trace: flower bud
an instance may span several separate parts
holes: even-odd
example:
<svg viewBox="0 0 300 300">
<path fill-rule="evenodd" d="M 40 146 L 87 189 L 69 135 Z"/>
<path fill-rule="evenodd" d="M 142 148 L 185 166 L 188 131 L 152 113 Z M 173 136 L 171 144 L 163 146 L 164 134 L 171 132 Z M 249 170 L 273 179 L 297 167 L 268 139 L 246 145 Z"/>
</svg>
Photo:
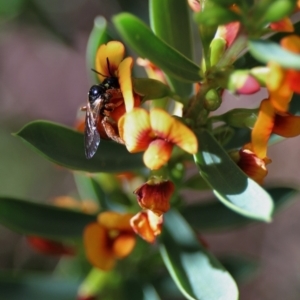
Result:
<svg viewBox="0 0 300 300">
<path fill-rule="evenodd" d="M 260 85 L 258 81 L 246 70 L 239 70 L 234 72 L 229 76 L 228 87 L 227 85 L 228 90 L 235 94 L 240 94 L 247 95 L 255 93 L 259 91 L 260 89 Z"/>
<path fill-rule="evenodd" d="M 174 185 L 171 181 L 167 180 L 163 180 L 157 177 L 152 177 L 152 178 L 133 192 L 136 194 L 139 205 L 144 209 L 148 209 L 152 211 L 157 215 L 161 215 L 169 210 L 170 206 L 169 201 L 175 189 Z"/>
</svg>

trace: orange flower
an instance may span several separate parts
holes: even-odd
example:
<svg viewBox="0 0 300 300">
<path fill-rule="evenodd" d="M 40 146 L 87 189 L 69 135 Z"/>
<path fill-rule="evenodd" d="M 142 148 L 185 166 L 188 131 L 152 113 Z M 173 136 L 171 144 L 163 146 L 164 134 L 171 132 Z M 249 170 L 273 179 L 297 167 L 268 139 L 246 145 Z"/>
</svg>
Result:
<svg viewBox="0 0 300 300">
<path fill-rule="evenodd" d="M 117 77 L 119 82 L 121 91 L 125 102 L 126 111 L 132 110 L 134 106 L 133 88 L 131 76 L 131 71 L 133 64 L 133 57 L 126 57 L 124 60 L 125 51 L 125 47 L 121 42 L 117 41 L 111 41 L 106 44 L 101 45 L 98 50 L 96 56 L 95 66 L 97 71 L 102 74 L 98 74 L 101 83 L 106 77 Z"/>
<path fill-rule="evenodd" d="M 279 21 L 270 23 L 270 25 L 269 25 L 272 30 L 282 32 L 292 32 L 294 31 L 294 27 L 292 22 L 291 21 L 289 17 L 286 17 Z"/>
<path fill-rule="evenodd" d="M 141 186 L 134 191 L 134 194 L 136 194 L 139 205 L 144 209 L 148 209 L 150 210 L 159 216 L 168 211 L 170 207 L 169 201 L 174 191 L 175 187 L 171 181 L 167 180 L 163 180 L 157 177 L 153 177 Z"/>
<path fill-rule="evenodd" d="M 121 214 L 111 211 L 100 213 L 98 217 L 98 222 L 92 223 L 85 228 L 84 233 L 84 244 L 87 257 L 91 264 L 100 269 L 107 271 L 113 268 L 117 259 L 121 259 L 129 255 L 135 246 L 135 236 L 130 224 L 130 220 L 133 215 L 131 214 Z"/>
<path fill-rule="evenodd" d="M 282 112 L 288 112 L 289 104 L 293 94 L 293 92 L 300 93 L 299 81 L 300 81 L 300 70 L 286 69 L 282 68 L 278 63 L 273 62 L 269 62 L 268 65 L 270 69 L 269 75 L 266 83 L 268 90 L 270 94 L 270 100 L 277 111 Z M 289 35 L 281 40 L 281 46 L 285 49 L 297 54 L 300 54 L 300 37 L 293 35 Z"/>
<path fill-rule="evenodd" d="M 246 148 L 251 146 L 250 145 L 246 145 L 238 152 L 233 154 L 238 166 L 251 178 L 257 182 L 257 183 L 262 184 L 264 179 L 268 173 L 266 166 L 267 164 L 271 162 L 271 160 L 266 157 L 263 159 L 259 158 L 256 154 L 249 149 Z"/>
<path fill-rule="evenodd" d="M 145 211 L 140 212 L 133 217 L 131 219 L 130 223 L 132 227 L 136 234 L 140 235 L 143 239 L 152 244 L 155 240 L 157 235 L 161 234 L 161 229 L 163 221 L 163 216 L 161 215 L 159 216 L 155 214 L 151 211 L 147 210 Z"/>
<path fill-rule="evenodd" d="M 195 134 L 186 126 L 163 110 L 158 108 L 150 110 L 150 113 L 141 108 L 136 108 L 126 114 L 120 119 L 118 124 L 120 137 L 124 140 L 126 146 L 129 152 L 133 153 L 143 151 L 145 151 L 144 156 L 144 162 L 147 167 L 154 170 L 158 169 L 166 163 L 170 158 L 174 144 L 178 146 L 187 152 L 193 154 L 197 152 L 198 148 L 198 143 Z"/>
</svg>

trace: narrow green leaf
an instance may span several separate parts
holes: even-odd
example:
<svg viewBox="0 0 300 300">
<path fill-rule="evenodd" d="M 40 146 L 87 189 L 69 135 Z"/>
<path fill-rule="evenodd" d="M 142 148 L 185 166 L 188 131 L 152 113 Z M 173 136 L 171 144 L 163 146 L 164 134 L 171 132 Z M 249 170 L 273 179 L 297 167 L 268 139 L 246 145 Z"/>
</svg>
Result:
<svg viewBox="0 0 300 300">
<path fill-rule="evenodd" d="M 238 213 L 247 217 L 264 221 L 270 221 L 273 210 L 273 203 L 268 193 L 254 181 L 247 176 L 236 164 L 208 131 L 204 129 L 199 131 L 198 137 L 201 150 L 194 156 L 195 161 L 197 164 L 201 175 L 213 189 L 213 191 L 219 200 L 229 208 Z"/>
<path fill-rule="evenodd" d="M 92 83 L 98 82 L 99 84 L 99 78 L 95 72 L 91 72 L 91 68 L 95 68 L 95 63 L 96 53 L 100 45 L 104 44 L 108 42 L 112 39 L 108 33 L 107 30 L 107 22 L 105 18 L 101 16 L 97 16 L 94 21 L 94 25 L 89 37 L 86 50 L 86 61 L 88 72 L 89 75 Z"/>
<path fill-rule="evenodd" d="M 142 156 L 141 154 L 130 154 L 123 145 L 108 141 L 102 140 L 95 156 L 91 159 L 86 159 L 84 152 L 84 143 L 83 134 L 72 129 L 55 123 L 43 121 L 34 121 L 24 126 L 16 135 L 34 147 L 37 152 L 56 164 L 75 170 L 78 170 L 90 172 L 119 172 L 137 169 L 143 167 Z"/>
<path fill-rule="evenodd" d="M 284 68 L 289 68 L 293 69 L 300 70 L 300 55 L 289 51 L 282 48 L 279 44 L 266 40 L 250 40 L 248 43 L 249 50 L 252 55 L 258 60 L 264 63 L 268 63 L 270 61 L 276 62 Z"/>
<path fill-rule="evenodd" d="M 10 300 L 19 300 L 23 299 L 38 300 L 42 299 L 45 300 L 51 300 L 55 299 L 64 300 L 69 300 L 76 299 L 79 283 L 77 280 L 62 278 L 55 278 L 51 275 L 31 274 L 18 274 L 18 275 L 5 272 L 0 273 L 0 294 L 1 299 Z"/>
<path fill-rule="evenodd" d="M 230 275 L 218 261 L 208 252 L 201 246 L 193 231 L 179 214 L 173 210 L 168 212 L 165 216 L 164 229 L 160 239 L 160 251 L 163 259 L 168 269 L 170 274 L 180 290 L 187 299 L 216 300 L 233 300 L 238 299 L 238 292 L 236 284 Z"/>
<path fill-rule="evenodd" d="M 201 80 L 199 67 L 186 57 L 167 44 L 155 35 L 146 24 L 136 17 L 128 13 L 122 13 L 112 18 L 115 26 L 124 40 L 140 57 L 149 59 L 149 60 L 168 74 L 173 76 L 181 80 L 189 82 L 197 82 Z"/>
<path fill-rule="evenodd" d="M 106 200 L 106 195 L 100 185 L 94 178 L 89 175 L 85 173 L 79 172 L 74 172 L 74 177 L 79 194 L 82 200 L 92 200 L 96 203 L 100 205 L 100 209 L 103 210 L 107 210 L 108 206 Z"/>
<path fill-rule="evenodd" d="M 149 3 L 150 16 L 151 28 L 156 35 L 169 45 L 193 61 L 193 48 L 191 27 L 188 4 L 186 0 L 151 0 Z M 193 85 L 190 83 L 185 83 L 167 75 L 167 78 L 173 90 L 180 96 L 184 98 L 189 98 L 193 91 Z"/>
<path fill-rule="evenodd" d="M 182 213 L 191 226 L 202 232 L 205 231 L 209 231 L 228 230 L 249 224 L 257 222 L 241 215 L 240 215 L 229 209 L 221 203 L 216 201 L 213 199 L 205 203 L 199 203 L 183 208 Z M 271 196 L 274 202 L 274 214 L 278 212 L 283 208 L 291 204 L 294 197 L 298 191 L 292 188 L 286 187 L 275 187 L 267 190 Z"/>
<path fill-rule="evenodd" d="M 134 91 L 138 94 L 142 96 L 142 101 L 144 101 L 158 99 L 166 97 L 176 97 L 172 92 L 169 87 L 160 81 L 148 78 L 133 78 L 133 81 Z"/>
<path fill-rule="evenodd" d="M 29 235 L 36 235 L 44 237 L 56 239 L 73 238 L 81 238 L 83 230 L 86 225 L 96 220 L 96 216 L 90 215 L 83 213 L 48 205 L 35 203 L 24 200 L 16 199 L 5 197 L 0 197 L 0 223 L 9 228 L 18 232 Z"/>
</svg>

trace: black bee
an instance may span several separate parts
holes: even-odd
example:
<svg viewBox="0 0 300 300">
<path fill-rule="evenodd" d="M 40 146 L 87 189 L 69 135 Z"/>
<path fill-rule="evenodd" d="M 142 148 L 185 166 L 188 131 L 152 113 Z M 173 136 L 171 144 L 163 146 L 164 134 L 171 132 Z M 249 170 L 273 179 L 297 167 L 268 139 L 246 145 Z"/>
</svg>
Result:
<svg viewBox="0 0 300 300">
<path fill-rule="evenodd" d="M 124 100 L 122 100 L 117 103 L 111 103 L 111 99 L 118 98 L 122 99 L 122 95 L 117 77 L 112 76 L 105 78 L 103 82 L 97 85 L 93 85 L 88 92 L 88 96 L 87 105 L 81 109 L 86 111 L 85 124 L 84 136 L 84 140 L 85 156 L 89 159 L 93 157 L 96 152 L 99 145 L 101 139 L 98 130 L 99 122 L 101 122 L 106 132 L 109 137 L 118 141 L 118 135 L 115 139 L 116 134 L 109 117 L 114 108 L 122 104 Z M 108 65 L 109 67 L 109 63 L 107 59 Z M 97 71 L 93 70 L 94 71 L 98 73 Z"/>
</svg>

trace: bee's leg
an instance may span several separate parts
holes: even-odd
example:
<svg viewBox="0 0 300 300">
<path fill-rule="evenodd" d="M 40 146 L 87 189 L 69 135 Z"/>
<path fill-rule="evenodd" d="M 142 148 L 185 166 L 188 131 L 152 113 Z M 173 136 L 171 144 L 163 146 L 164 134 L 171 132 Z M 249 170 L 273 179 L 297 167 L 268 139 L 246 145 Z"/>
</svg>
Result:
<svg viewBox="0 0 300 300">
<path fill-rule="evenodd" d="M 109 118 L 108 116 L 105 116 L 102 120 L 101 122 L 106 133 L 108 137 L 118 143 L 123 144 L 124 144 L 124 142 L 120 137 L 118 133 L 118 131 L 117 124 L 110 119 Z"/>
</svg>

